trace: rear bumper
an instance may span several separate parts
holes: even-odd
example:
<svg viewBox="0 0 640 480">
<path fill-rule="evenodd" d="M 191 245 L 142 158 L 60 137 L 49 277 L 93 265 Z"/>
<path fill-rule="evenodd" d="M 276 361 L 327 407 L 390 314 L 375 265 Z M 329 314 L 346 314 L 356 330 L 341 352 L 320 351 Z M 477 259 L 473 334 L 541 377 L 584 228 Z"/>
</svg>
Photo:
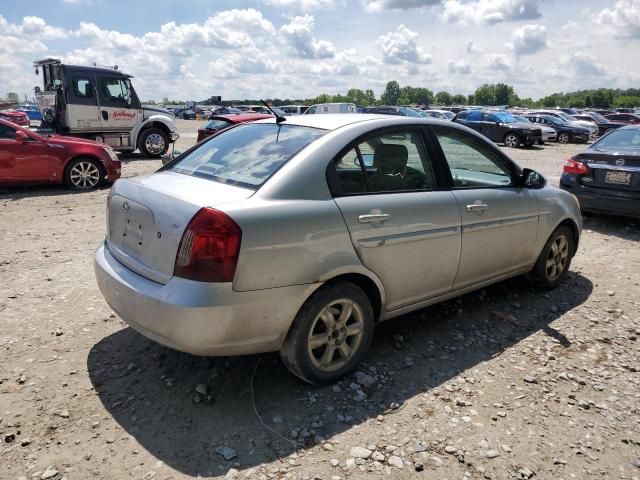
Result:
<svg viewBox="0 0 640 480">
<path fill-rule="evenodd" d="M 579 199 L 581 210 L 589 212 L 617 215 L 640 218 L 640 195 L 625 192 L 611 191 L 604 191 L 603 189 L 586 187 L 578 183 L 576 177 L 571 175 L 563 174 L 560 181 L 560 188 L 573 194 Z"/>
<path fill-rule="evenodd" d="M 197 282 L 175 277 L 163 285 L 147 279 L 126 268 L 114 258 L 103 243 L 95 253 L 94 266 L 98 286 L 108 304 L 125 322 L 145 336 L 158 343 L 174 349 L 198 355 L 213 356 L 250 354 L 279 350 L 292 322 L 303 303 L 320 284 L 300 285 L 245 292 L 234 292 L 231 283 L 211 283 Z"/>
</svg>

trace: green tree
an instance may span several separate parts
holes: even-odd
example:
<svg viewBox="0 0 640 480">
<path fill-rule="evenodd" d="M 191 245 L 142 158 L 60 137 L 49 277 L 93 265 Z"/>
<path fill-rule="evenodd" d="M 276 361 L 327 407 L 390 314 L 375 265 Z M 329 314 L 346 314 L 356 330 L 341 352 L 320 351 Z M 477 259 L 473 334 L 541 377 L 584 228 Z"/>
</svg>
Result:
<svg viewBox="0 0 640 480">
<path fill-rule="evenodd" d="M 640 106 L 640 96 L 624 95 L 616 97 L 613 103 L 614 107 L 624 107 L 629 108 L 633 107 Z"/>
<path fill-rule="evenodd" d="M 375 94 L 372 89 L 369 89 L 365 90 L 365 96 L 367 103 L 368 106 L 373 105 L 376 103 L 376 99 Z"/>
<path fill-rule="evenodd" d="M 434 102 L 434 95 L 432 91 L 427 88 L 421 87 L 416 87 L 413 92 L 414 96 L 412 99 L 412 103 L 427 106 Z"/>
<path fill-rule="evenodd" d="M 11 92 L 7 93 L 7 101 L 11 103 L 18 103 L 20 102 L 18 94 L 14 92 Z"/>
<path fill-rule="evenodd" d="M 467 99 L 464 95 L 460 94 L 455 94 L 457 95 L 453 95 L 452 99 L 452 103 L 455 105 L 465 105 L 467 101 Z"/>
<path fill-rule="evenodd" d="M 435 94 L 435 102 L 439 105 L 451 105 L 452 103 L 452 95 L 445 91 L 441 91 Z"/>
<path fill-rule="evenodd" d="M 481 105 L 496 105 L 496 100 L 495 93 L 494 89 L 492 85 L 485 84 L 478 88 L 477 88 L 474 94 L 474 103 Z"/>
<path fill-rule="evenodd" d="M 369 106 L 368 100 L 366 96 L 364 91 L 356 88 L 351 88 L 347 93 L 346 97 L 348 102 L 353 103 L 359 106 Z"/>
<path fill-rule="evenodd" d="M 385 91 L 381 98 L 382 103 L 388 105 L 397 105 L 400 97 L 401 91 L 400 87 L 397 81 L 389 81 L 386 86 Z"/>
</svg>

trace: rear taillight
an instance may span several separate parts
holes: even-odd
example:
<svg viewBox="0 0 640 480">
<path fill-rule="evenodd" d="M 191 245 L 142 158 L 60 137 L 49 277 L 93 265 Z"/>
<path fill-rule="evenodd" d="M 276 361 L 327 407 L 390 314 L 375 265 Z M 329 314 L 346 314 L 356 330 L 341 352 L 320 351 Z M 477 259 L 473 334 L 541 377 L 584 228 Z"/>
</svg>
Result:
<svg viewBox="0 0 640 480">
<path fill-rule="evenodd" d="M 175 262 L 174 275 L 187 279 L 205 282 L 229 282 L 233 281 L 239 253 L 242 233 L 240 227 L 228 216 L 220 211 L 207 207 L 200 210 L 189 223 L 182 237 Z"/>
<path fill-rule="evenodd" d="M 563 168 L 564 173 L 580 175 L 587 174 L 589 171 L 589 167 L 585 164 L 579 161 L 570 158 L 565 161 Z"/>
</svg>

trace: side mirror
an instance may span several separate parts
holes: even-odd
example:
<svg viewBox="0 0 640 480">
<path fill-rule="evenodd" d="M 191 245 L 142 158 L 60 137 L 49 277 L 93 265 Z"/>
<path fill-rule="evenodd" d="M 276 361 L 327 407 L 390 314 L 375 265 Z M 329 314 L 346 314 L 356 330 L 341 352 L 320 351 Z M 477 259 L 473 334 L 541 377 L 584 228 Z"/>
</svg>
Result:
<svg viewBox="0 0 640 480">
<path fill-rule="evenodd" d="M 540 173 L 530 169 L 527 168 L 523 169 L 522 177 L 523 183 L 526 188 L 535 189 L 542 189 L 546 184 L 546 180 Z"/>
<path fill-rule="evenodd" d="M 27 134 L 20 130 L 16 130 L 16 141 L 20 143 L 25 143 L 33 140 L 29 137 Z"/>
</svg>

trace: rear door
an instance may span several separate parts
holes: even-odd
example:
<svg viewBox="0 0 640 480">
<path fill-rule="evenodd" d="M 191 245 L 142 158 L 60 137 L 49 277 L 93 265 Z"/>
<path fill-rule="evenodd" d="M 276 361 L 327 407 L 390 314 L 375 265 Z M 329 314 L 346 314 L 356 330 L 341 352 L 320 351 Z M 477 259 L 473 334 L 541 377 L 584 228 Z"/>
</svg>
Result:
<svg viewBox="0 0 640 480">
<path fill-rule="evenodd" d="M 64 111 L 66 125 L 74 132 L 88 132 L 100 130 L 101 124 L 97 98 L 97 92 L 95 86 L 95 76 L 91 74 L 78 72 L 71 75 L 70 84 L 65 93 L 66 97 L 66 107 Z"/>
<path fill-rule="evenodd" d="M 100 107 L 100 117 L 103 130 L 108 131 L 127 132 L 134 128 L 142 118 L 142 112 L 140 103 L 131 86 L 129 79 L 117 75 L 101 74 L 96 75 Z"/>
<path fill-rule="evenodd" d="M 462 288 L 515 271 L 532 263 L 536 256 L 535 247 L 538 228 L 538 204 L 535 191 L 517 186 L 517 170 L 514 164 L 478 138 L 456 129 L 434 125 L 432 129 L 451 173 L 451 190 L 459 205 L 462 227 L 460 264 L 454 283 L 454 289 Z"/>
<path fill-rule="evenodd" d="M 379 277 L 384 285 L 388 310 L 399 308 L 451 290 L 457 269 L 460 252 L 460 216 L 456 200 L 451 191 L 438 190 L 433 167 L 424 145 L 421 128 L 404 127 L 400 129 L 379 131 L 357 141 L 331 164 L 328 172 L 335 199 L 348 227 L 354 247 L 362 263 Z"/>
</svg>

